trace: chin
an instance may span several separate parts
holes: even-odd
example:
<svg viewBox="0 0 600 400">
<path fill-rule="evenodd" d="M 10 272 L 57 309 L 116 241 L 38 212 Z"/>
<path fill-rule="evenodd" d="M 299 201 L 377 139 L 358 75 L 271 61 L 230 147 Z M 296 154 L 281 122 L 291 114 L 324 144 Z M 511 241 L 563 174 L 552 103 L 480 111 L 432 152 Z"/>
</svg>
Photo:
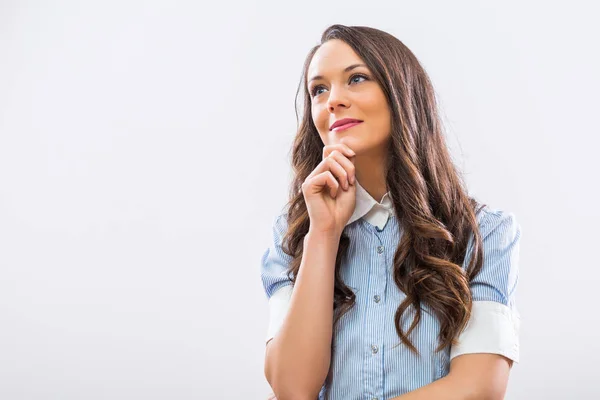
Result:
<svg viewBox="0 0 600 400">
<path fill-rule="evenodd" d="M 338 142 L 346 145 L 349 147 L 358 155 L 361 147 L 359 138 L 355 137 L 351 135 L 345 135 L 338 140 Z"/>
</svg>

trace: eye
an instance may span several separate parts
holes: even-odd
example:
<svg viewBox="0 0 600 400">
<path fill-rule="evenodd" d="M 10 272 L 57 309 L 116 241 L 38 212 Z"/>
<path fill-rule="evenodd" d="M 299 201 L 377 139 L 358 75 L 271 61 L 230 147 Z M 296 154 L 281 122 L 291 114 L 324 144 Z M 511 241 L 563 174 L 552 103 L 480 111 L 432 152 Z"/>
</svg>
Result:
<svg viewBox="0 0 600 400">
<path fill-rule="evenodd" d="M 353 75 L 349 78 L 349 82 L 361 83 L 360 82 L 362 81 L 355 81 L 355 79 L 360 78 L 365 79 L 363 80 L 368 80 L 367 76 L 358 73 Z M 310 94 L 314 97 L 320 94 L 320 93 L 316 92 L 320 89 L 325 87 L 322 85 L 317 85 L 311 90 Z"/>
<path fill-rule="evenodd" d="M 365 80 L 369 79 L 364 75 L 362 74 L 355 74 L 351 76 L 350 80 L 351 82 L 356 78 L 363 78 Z M 359 83 L 358 81 L 357 83 Z"/>
<path fill-rule="evenodd" d="M 318 85 L 314 87 L 311 91 L 312 98 L 313 97 L 314 97 L 318 95 L 316 92 L 321 88 L 323 88 L 323 86 L 322 85 Z"/>
</svg>

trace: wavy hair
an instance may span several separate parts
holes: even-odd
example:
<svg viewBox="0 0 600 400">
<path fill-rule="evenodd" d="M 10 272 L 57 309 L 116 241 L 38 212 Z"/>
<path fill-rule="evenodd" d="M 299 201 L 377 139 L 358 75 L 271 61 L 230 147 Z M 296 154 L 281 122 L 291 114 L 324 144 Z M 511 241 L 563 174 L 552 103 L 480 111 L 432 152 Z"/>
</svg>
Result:
<svg viewBox="0 0 600 400">
<path fill-rule="evenodd" d="M 483 253 L 476 215 L 485 206 L 468 196 L 465 183 L 453 163 L 444 138 L 434 90 L 427 74 L 413 53 L 397 38 L 385 32 L 369 27 L 336 25 L 329 26 L 322 35 L 320 43 L 311 49 L 305 60 L 301 81 L 296 94 L 296 115 L 298 119 L 298 93 L 304 87 L 304 111 L 293 143 L 292 154 L 293 180 L 290 187 L 287 215 L 288 228 L 283 239 L 285 252 L 293 258 L 287 272 L 294 284 L 301 264 L 304 236 L 308 233 L 310 221 L 301 187 L 307 177 L 321 161 L 324 145 L 312 120 L 311 102 L 306 83 L 308 66 L 319 47 L 328 40 L 337 39 L 344 41 L 362 58 L 385 94 L 391 113 L 391 138 L 385 170 L 387 187 L 392 198 L 395 214 L 404 230 L 394 256 L 393 276 L 396 285 L 406 296 L 397 309 L 394 320 L 397 333 L 402 342 L 415 353 L 420 354 L 410 340 L 409 335 L 421 320 L 421 304 L 426 304 L 440 322 L 438 351 L 456 343 L 456 338 L 463 330 L 471 315 L 472 299 L 469 283 L 481 269 Z M 341 317 L 355 305 L 355 293 L 343 282 L 340 273 L 341 262 L 349 246 L 349 237 L 342 232 L 335 264 L 334 309 L 334 328 Z M 402 328 L 401 319 L 405 311 L 412 306 L 415 312 L 412 323 L 406 333 Z M 464 261 L 468 240 L 473 233 L 473 250 L 469 265 L 464 271 L 461 266 Z"/>
</svg>

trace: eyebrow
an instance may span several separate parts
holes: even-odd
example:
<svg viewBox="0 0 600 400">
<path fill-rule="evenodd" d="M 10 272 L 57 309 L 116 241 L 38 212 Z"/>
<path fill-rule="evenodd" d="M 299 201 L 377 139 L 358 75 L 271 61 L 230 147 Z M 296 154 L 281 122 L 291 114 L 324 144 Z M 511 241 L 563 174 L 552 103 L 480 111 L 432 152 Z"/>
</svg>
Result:
<svg viewBox="0 0 600 400">
<path fill-rule="evenodd" d="M 347 72 L 358 67 L 367 67 L 366 65 L 362 64 L 352 64 L 344 69 L 344 72 Z M 321 79 L 323 79 L 323 76 L 319 75 L 315 76 L 314 76 L 306 83 L 309 83 L 314 80 Z"/>
</svg>

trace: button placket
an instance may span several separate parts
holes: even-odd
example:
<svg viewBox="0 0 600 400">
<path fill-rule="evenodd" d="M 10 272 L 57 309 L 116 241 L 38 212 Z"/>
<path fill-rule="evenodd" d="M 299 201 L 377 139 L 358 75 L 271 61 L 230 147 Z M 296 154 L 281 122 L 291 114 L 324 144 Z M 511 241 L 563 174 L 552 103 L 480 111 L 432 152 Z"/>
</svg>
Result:
<svg viewBox="0 0 600 400">
<path fill-rule="evenodd" d="M 381 302 L 385 287 L 387 278 L 387 274 L 384 239 L 378 226 L 369 226 L 376 242 L 371 251 L 373 255 L 371 260 L 372 264 L 371 277 L 368 290 L 370 292 L 371 298 L 377 305 L 372 305 L 368 307 L 368 318 L 375 320 L 380 320 L 381 314 L 385 312 Z M 383 357 L 383 348 L 379 348 L 384 341 L 384 332 L 380 324 L 369 324 L 365 333 L 366 351 L 370 353 L 366 375 L 366 379 L 376 383 L 370 390 L 370 400 L 380 400 L 382 397 L 375 397 L 383 392 L 382 384 L 383 380 L 382 374 L 384 369 L 381 363 L 381 357 Z"/>
<path fill-rule="evenodd" d="M 371 344 L 371 348 L 372 354 L 374 354 L 378 353 L 378 346 L 373 344 L 372 346 Z"/>
</svg>

